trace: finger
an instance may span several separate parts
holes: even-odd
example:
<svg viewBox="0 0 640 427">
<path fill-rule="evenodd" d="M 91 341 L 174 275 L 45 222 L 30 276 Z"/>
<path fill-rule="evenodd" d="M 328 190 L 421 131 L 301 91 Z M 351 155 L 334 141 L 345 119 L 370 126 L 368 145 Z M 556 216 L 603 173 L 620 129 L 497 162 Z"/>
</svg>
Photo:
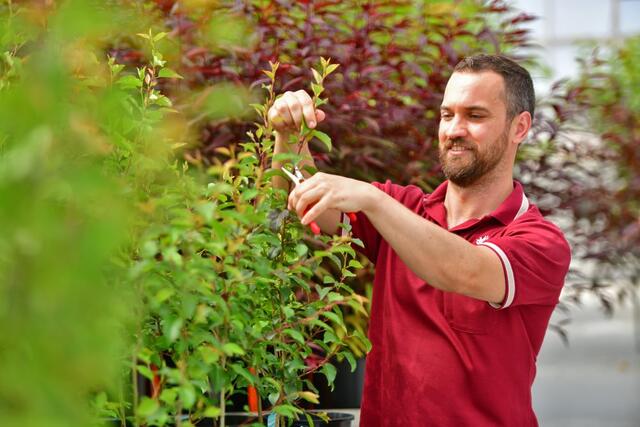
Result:
<svg viewBox="0 0 640 427">
<path fill-rule="evenodd" d="M 284 99 L 280 97 L 274 104 L 272 108 L 274 112 L 272 120 L 271 120 L 276 130 L 286 130 L 293 127 L 295 123 L 290 113 L 288 105 Z"/>
<path fill-rule="evenodd" d="M 297 214 L 301 219 L 306 213 L 307 209 L 311 208 L 313 204 L 317 203 L 323 196 L 324 192 L 321 188 L 312 188 L 305 191 L 297 197 L 293 206 L 295 209 Z"/>
<path fill-rule="evenodd" d="M 297 97 L 292 93 L 288 93 L 283 97 L 288 106 L 288 108 L 293 119 L 296 131 L 301 128 L 302 122 L 302 107 Z"/>
<path fill-rule="evenodd" d="M 317 109 L 314 111 L 316 112 L 316 116 L 317 122 L 321 122 L 325 120 L 326 116 L 325 112 L 321 110 Z"/>
<path fill-rule="evenodd" d="M 311 206 L 306 213 L 302 216 L 300 220 L 303 225 L 307 225 L 314 221 L 326 211 L 329 209 L 329 203 L 327 198 L 323 198 L 317 203 Z"/>
<path fill-rule="evenodd" d="M 302 112 L 304 119 L 306 123 L 309 128 L 314 128 L 317 124 L 317 120 L 315 110 L 313 105 L 313 101 L 306 91 L 300 90 L 294 93 L 294 94 L 302 107 Z"/>
<path fill-rule="evenodd" d="M 294 210 L 294 208 L 297 202 L 298 198 L 295 187 L 290 193 L 287 202 L 287 209 L 290 211 Z"/>
</svg>

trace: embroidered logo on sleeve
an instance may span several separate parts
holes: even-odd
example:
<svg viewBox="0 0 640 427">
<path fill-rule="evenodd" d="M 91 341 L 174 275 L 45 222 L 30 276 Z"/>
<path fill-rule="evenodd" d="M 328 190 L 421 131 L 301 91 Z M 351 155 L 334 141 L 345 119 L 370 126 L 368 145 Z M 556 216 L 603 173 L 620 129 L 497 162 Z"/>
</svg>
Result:
<svg viewBox="0 0 640 427">
<path fill-rule="evenodd" d="M 489 238 L 489 236 L 487 234 L 476 239 L 475 242 L 476 245 L 480 245 L 487 241 Z"/>
</svg>

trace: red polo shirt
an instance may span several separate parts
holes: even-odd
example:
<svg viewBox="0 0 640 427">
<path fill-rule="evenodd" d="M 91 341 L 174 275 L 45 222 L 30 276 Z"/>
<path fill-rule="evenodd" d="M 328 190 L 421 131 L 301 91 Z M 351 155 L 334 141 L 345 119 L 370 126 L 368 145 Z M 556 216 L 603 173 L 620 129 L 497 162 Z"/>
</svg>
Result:
<svg viewBox="0 0 640 427">
<path fill-rule="evenodd" d="M 542 217 L 538 209 L 528 202 L 519 183 L 514 181 L 514 190 L 493 213 L 485 217 L 468 221 L 450 230 L 473 244 L 484 245 L 492 249 L 502 262 L 506 285 L 505 300 L 498 306 L 459 294 L 445 292 L 432 287 L 412 273 L 361 212 L 353 227 L 354 236 L 363 240 L 367 257 L 376 265 L 369 335 L 373 347 L 367 358 L 364 391 L 361 412 L 361 426 L 474 426 L 538 426 L 531 400 L 531 388 L 536 372 L 535 362 L 551 315 L 558 300 L 570 260 L 570 249 L 560 230 Z M 388 183 L 375 185 L 419 215 L 447 229 L 444 201 L 447 185 L 446 181 L 428 196 L 415 186 L 404 187 Z"/>
</svg>

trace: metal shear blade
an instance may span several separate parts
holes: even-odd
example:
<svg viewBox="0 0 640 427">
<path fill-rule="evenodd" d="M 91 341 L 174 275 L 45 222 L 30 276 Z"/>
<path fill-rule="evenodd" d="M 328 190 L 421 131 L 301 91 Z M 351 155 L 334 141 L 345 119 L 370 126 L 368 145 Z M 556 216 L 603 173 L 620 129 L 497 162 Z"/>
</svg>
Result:
<svg viewBox="0 0 640 427">
<path fill-rule="evenodd" d="M 281 169 L 296 185 L 300 184 L 304 178 L 297 167 L 294 170 L 295 175 L 289 171 L 283 166 Z"/>
</svg>

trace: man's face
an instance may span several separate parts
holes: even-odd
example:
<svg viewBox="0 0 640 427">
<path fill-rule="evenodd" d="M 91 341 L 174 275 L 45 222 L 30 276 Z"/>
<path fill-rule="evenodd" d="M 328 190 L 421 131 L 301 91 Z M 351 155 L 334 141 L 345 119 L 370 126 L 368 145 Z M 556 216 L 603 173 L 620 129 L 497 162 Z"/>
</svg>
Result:
<svg viewBox="0 0 640 427">
<path fill-rule="evenodd" d="M 444 174 L 451 182 L 462 187 L 468 187 L 492 170 L 502 161 L 509 145 L 509 129 L 506 118 L 506 109 L 503 78 L 497 73 L 487 71 L 478 73 L 466 72 L 457 72 L 452 75 L 447 85 L 441 109 L 441 119 L 439 129 L 439 156 Z"/>
</svg>

